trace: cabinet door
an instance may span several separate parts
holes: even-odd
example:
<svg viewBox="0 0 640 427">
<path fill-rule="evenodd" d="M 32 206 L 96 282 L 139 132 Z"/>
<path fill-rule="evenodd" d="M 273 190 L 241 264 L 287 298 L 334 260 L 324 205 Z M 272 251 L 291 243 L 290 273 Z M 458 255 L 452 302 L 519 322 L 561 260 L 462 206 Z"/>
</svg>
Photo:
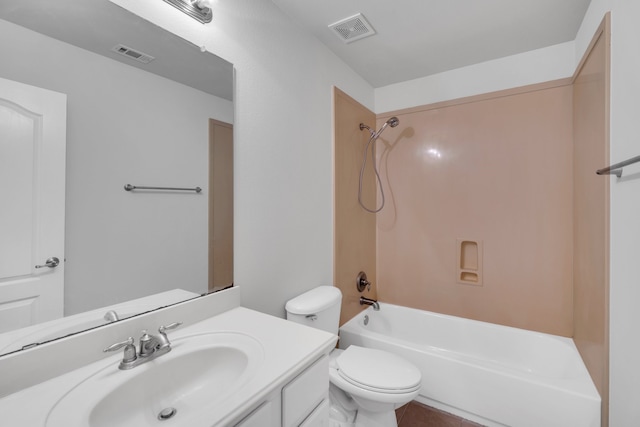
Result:
<svg viewBox="0 0 640 427">
<path fill-rule="evenodd" d="M 282 388 L 282 423 L 283 427 L 295 427 L 300 426 L 307 417 L 320 402 L 327 398 L 329 386 L 329 375 L 328 356 L 323 356 L 310 367 L 303 372 Z"/>
<path fill-rule="evenodd" d="M 236 423 L 235 427 L 263 427 L 271 425 L 271 402 L 265 402 L 259 407 L 237 424 Z"/>
<path fill-rule="evenodd" d="M 328 427 L 329 423 L 329 400 L 325 398 L 304 421 L 299 427 Z"/>
</svg>

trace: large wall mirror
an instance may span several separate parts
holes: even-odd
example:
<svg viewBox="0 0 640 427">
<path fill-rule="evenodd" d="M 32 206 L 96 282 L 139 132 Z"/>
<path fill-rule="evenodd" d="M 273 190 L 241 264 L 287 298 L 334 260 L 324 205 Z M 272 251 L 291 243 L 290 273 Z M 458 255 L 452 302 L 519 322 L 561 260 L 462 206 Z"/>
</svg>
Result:
<svg viewBox="0 0 640 427">
<path fill-rule="evenodd" d="M 0 355 L 224 288 L 233 284 L 233 65 L 134 15 L 107 0 L 34 0 L 22 2 L 15 0 L 0 3 L 0 170 L 0 194 L 2 201 L 0 219 L 0 305 Z M 67 182 L 62 187 L 38 187 L 44 172 L 38 172 L 47 150 L 39 151 L 47 142 L 38 126 L 30 124 L 29 111 L 10 99 L 21 88 L 66 95 L 63 118 L 66 146 L 61 167 Z M 44 207 L 63 207 L 63 253 L 43 249 L 48 228 L 39 224 Z M 13 126 L 25 119 L 35 142 L 20 145 Z M 35 147 L 24 158 L 8 160 L 18 145 Z M 60 289 L 42 283 L 62 275 Z M 166 189 L 124 189 L 127 184 L 138 187 L 161 187 Z M 51 266 L 51 257 L 59 260 L 58 266 Z"/>
</svg>

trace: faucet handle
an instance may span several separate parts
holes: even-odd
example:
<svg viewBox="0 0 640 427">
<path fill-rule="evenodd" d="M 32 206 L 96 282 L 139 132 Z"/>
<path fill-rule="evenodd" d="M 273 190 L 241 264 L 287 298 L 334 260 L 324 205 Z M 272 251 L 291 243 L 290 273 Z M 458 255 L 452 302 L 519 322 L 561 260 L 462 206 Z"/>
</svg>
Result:
<svg viewBox="0 0 640 427">
<path fill-rule="evenodd" d="M 183 324 L 181 323 L 183 322 L 175 322 L 165 326 L 161 326 L 158 328 L 158 332 L 161 334 L 166 334 L 166 331 L 175 329 Z"/>
<path fill-rule="evenodd" d="M 366 273 L 364 271 L 360 271 L 360 272 L 357 277 L 356 284 L 357 282 L 357 288 L 359 292 L 363 292 L 366 287 L 369 292 L 371 289 L 371 283 L 368 281 Z"/>
<path fill-rule="evenodd" d="M 158 328 L 159 335 L 158 339 L 159 343 L 159 348 L 165 349 L 170 347 L 171 344 L 166 334 L 167 331 L 175 329 L 181 325 L 182 325 L 182 322 L 175 322 L 165 326 L 163 325 Z"/>
<path fill-rule="evenodd" d="M 118 350 L 128 345 L 133 345 L 134 341 L 134 337 L 129 337 L 128 339 L 122 342 L 115 343 L 109 346 L 102 351 L 104 352 L 109 352 Z"/>
<path fill-rule="evenodd" d="M 121 363 L 129 363 L 137 359 L 136 350 L 134 344 L 134 337 L 129 337 L 128 339 L 122 342 L 115 343 L 109 346 L 102 351 L 105 352 L 110 352 L 118 350 L 124 347 L 124 352 L 123 359 Z"/>
</svg>

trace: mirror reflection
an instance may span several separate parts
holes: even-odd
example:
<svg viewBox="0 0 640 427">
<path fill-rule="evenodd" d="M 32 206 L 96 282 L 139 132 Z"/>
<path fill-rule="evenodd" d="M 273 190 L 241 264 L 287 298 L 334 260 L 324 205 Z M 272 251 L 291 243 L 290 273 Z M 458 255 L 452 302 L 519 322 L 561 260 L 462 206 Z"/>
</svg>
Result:
<svg viewBox="0 0 640 427">
<path fill-rule="evenodd" d="M 0 4 L 0 171 L 0 192 L 3 202 L 0 225 L 0 354 L 110 322 L 229 286 L 233 281 L 233 169 L 233 65 L 106 1 L 35 0 Z M 163 189 L 125 189 L 126 184 Z M 201 192 L 187 190 L 200 186 Z"/>
</svg>

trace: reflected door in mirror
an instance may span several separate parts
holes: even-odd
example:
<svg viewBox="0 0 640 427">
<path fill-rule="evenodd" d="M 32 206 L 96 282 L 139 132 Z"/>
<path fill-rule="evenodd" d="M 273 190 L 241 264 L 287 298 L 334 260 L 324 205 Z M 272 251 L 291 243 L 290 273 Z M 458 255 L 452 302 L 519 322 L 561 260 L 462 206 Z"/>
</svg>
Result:
<svg viewBox="0 0 640 427">
<path fill-rule="evenodd" d="M 209 205 L 209 291 L 218 290 L 233 284 L 233 125 L 216 120 L 210 118 L 209 125 L 209 186 L 210 190 Z"/>
<path fill-rule="evenodd" d="M 66 95 L 0 78 L 0 195 L 2 202 L 0 213 L 0 333 L 9 331 L 63 316 L 65 156 L 66 138 Z"/>
</svg>

